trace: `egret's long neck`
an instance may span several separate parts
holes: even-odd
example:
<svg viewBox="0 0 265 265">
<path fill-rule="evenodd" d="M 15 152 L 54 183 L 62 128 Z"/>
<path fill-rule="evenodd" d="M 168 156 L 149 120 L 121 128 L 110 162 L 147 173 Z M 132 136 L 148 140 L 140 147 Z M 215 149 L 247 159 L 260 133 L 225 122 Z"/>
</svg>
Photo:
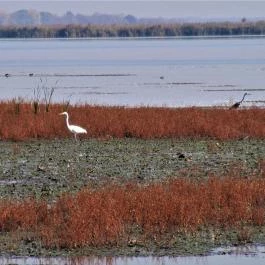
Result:
<svg viewBox="0 0 265 265">
<path fill-rule="evenodd" d="M 69 116 L 70 115 L 66 114 L 66 122 L 68 129 L 69 127 Z"/>
</svg>

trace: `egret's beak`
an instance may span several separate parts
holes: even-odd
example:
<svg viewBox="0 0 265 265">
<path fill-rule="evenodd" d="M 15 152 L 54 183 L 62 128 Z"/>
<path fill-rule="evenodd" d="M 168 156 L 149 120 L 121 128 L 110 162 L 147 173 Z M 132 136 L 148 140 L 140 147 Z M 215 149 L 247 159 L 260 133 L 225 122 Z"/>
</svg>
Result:
<svg viewBox="0 0 265 265">
<path fill-rule="evenodd" d="M 64 115 L 64 113 L 60 113 L 59 115 Z"/>
</svg>

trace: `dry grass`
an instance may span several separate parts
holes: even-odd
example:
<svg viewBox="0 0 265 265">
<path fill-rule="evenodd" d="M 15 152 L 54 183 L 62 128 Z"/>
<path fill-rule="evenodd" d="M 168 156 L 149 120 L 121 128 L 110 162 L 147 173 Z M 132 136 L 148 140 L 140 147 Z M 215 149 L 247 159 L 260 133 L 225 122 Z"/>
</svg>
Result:
<svg viewBox="0 0 265 265">
<path fill-rule="evenodd" d="M 87 129 L 89 133 L 83 137 L 118 137 L 158 138 L 174 137 L 177 138 L 213 138 L 225 140 L 226 139 L 238 139 L 247 137 L 263 139 L 265 136 L 265 109 L 252 108 L 248 109 L 234 110 L 215 108 L 168 108 L 134 107 L 136 108 L 95 106 L 84 105 L 80 106 L 70 106 L 69 111 L 71 123 L 79 125 Z M 11 101 L 0 103 L 0 139 L 24 140 L 31 138 L 45 138 L 49 139 L 57 137 L 72 137 L 66 127 L 64 117 L 57 115 L 64 110 L 64 106 L 55 104 L 49 107 L 49 112 L 45 112 L 45 106 L 41 105 L 39 113 L 35 114 L 32 106 L 28 103 L 22 102 Z"/>
<path fill-rule="evenodd" d="M 265 190 L 264 167 L 260 174 L 243 179 L 234 178 L 230 176 L 221 178 L 212 177 L 202 182 L 192 181 L 186 178 L 170 180 L 143 186 L 135 183 L 129 183 L 125 185 L 110 185 L 96 189 L 85 189 L 74 195 L 64 195 L 51 205 L 31 199 L 18 202 L 0 201 L 0 231 L 5 232 L 34 232 L 37 238 L 41 239 L 45 247 L 69 248 L 87 246 L 114 246 L 128 243 L 128 239 L 135 229 L 145 238 L 163 235 L 165 233 L 192 232 L 204 227 L 222 228 L 237 227 L 241 229 L 243 225 L 265 226 Z"/>
</svg>

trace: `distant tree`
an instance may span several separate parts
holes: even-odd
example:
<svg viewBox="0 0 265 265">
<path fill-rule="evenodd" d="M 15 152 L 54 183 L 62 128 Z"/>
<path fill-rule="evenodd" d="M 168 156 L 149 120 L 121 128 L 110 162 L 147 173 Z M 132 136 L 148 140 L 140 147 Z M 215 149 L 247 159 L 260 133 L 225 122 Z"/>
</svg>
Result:
<svg viewBox="0 0 265 265">
<path fill-rule="evenodd" d="M 132 24 L 136 24 L 137 22 L 137 18 L 132 15 L 129 15 L 125 16 L 123 20 L 124 20 L 125 23 Z"/>
</svg>

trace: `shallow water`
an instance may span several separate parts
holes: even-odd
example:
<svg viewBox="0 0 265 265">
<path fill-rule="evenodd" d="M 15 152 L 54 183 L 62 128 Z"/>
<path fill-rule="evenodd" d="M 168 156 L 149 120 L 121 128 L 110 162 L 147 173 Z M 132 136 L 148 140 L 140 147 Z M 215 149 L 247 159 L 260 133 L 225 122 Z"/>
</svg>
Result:
<svg viewBox="0 0 265 265">
<path fill-rule="evenodd" d="M 148 264 L 167 265 L 173 264 L 184 265 L 220 265 L 218 264 L 227 265 L 238 265 L 236 264 L 246 265 L 250 264 L 255 265 L 263 265 L 265 261 L 265 246 L 252 246 L 250 247 L 228 248 L 221 248 L 214 250 L 210 256 L 190 257 L 167 257 L 169 256 L 161 257 L 101 257 L 103 258 L 95 257 L 76 257 L 68 258 L 64 257 L 50 258 L 26 257 L 14 257 L 6 258 L 4 257 L 0 258 L 0 264 L 5 265 L 11 264 L 24 265 L 67 265 L 65 264 L 82 265 L 88 264 L 95 265 L 126 265 L 144 265 Z"/>
<path fill-rule="evenodd" d="M 71 103 L 85 103 L 92 104 L 137 106 L 141 105 L 164 106 L 192 106 L 230 105 L 234 102 L 240 100 L 245 91 L 249 92 L 253 95 L 246 97 L 245 106 L 256 104 L 264 106 L 265 102 L 265 91 L 264 87 L 265 79 L 265 38 L 197 39 L 191 39 L 109 40 L 0 40 L 1 59 L 0 64 L 0 86 L 1 94 L 0 99 L 8 99 L 16 97 L 32 100 L 36 97 L 36 90 L 40 90 L 40 101 L 44 98 L 43 87 L 55 87 L 53 101 L 60 102 L 70 100 Z"/>
</svg>

